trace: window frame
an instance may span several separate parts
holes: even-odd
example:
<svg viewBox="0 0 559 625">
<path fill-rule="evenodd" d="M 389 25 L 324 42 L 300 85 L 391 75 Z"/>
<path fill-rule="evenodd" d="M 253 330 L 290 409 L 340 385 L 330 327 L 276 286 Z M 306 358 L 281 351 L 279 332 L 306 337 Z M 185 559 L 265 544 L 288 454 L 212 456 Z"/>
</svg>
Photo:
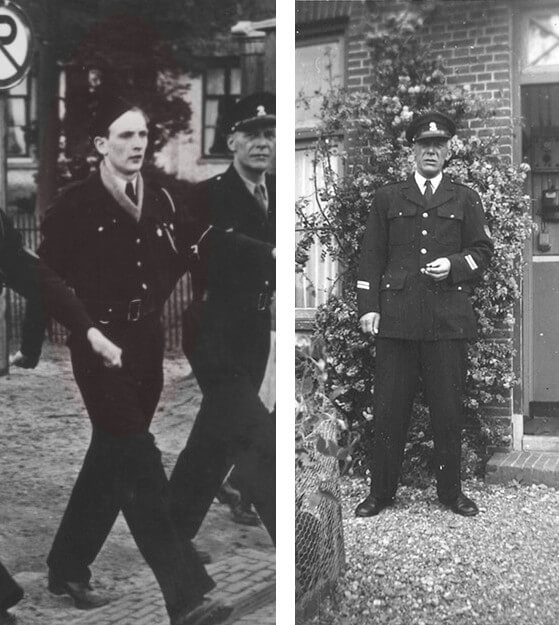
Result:
<svg viewBox="0 0 559 625">
<path fill-rule="evenodd" d="M 559 62 L 554 64 L 544 65 L 530 65 L 528 61 L 529 33 L 531 20 L 535 22 L 549 17 L 554 14 L 559 14 L 559 10 L 556 5 L 552 6 L 535 5 L 522 11 L 520 22 L 520 43 L 519 74 L 521 75 L 523 84 L 537 83 L 542 81 L 542 77 L 559 72 Z M 559 45 L 559 38 L 556 46 Z"/>
<path fill-rule="evenodd" d="M 207 101 L 214 101 L 219 102 L 220 98 L 230 96 L 234 96 L 237 102 L 242 97 L 241 88 L 238 94 L 231 94 L 231 74 L 234 69 L 241 70 L 240 56 L 227 56 L 208 59 L 207 63 L 202 75 L 202 99 L 201 152 L 201 158 L 205 160 L 217 160 L 230 159 L 231 156 L 229 152 L 211 154 L 209 150 L 211 146 L 206 145 L 206 131 L 210 128 L 217 130 L 218 127 L 207 124 Z M 215 95 L 207 93 L 208 79 L 208 71 L 212 69 L 221 69 L 225 69 L 224 86 L 224 93 Z"/>
<path fill-rule="evenodd" d="M 326 44 L 336 42 L 340 43 L 340 66 L 341 74 L 340 87 L 345 87 L 347 83 L 347 56 L 348 52 L 347 19 L 325 23 L 308 25 L 297 29 L 296 40 L 296 48 L 312 45 Z M 295 152 L 302 150 L 313 150 L 317 135 L 316 128 L 312 124 L 300 125 L 295 125 Z M 312 329 L 317 309 L 316 301 L 314 307 L 295 307 L 295 315 L 296 331 L 308 331 Z M 345 137 L 340 134 L 333 137 L 341 149 L 343 149 Z M 334 264 L 334 273 L 333 277 L 336 281 L 340 277 Z M 297 198 L 301 197 L 300 189 L 296 188 Z M 300 228 L 295 223 L 295 236 Z M 342 173 L 343 164 L 340 160 L 340 173 Z"/>
<path fill-rule="evenodd" d="M 7 143 L 6 148 L 6 154 L 8 163 L 28 163 L 35 160 L 30 144 L 25 136 L 28 129 L 33 122 L 37 123 L 36 98 L 35 87 L 36 89 L 36 79 L 32 68 L 17 86 L 26 85 L 26 94 L 11 95 L 13 87 L 5 92 L 6 104 L 7 110 L 10 105 L 10 101 L 24 101 L 24 117 L 25 123 L 23 126 L 18 124 L 9 126 L 6 122 L 6 136 L 8 137 L 9 130 L 12 128 L 21 128 L 24 134 L 25 152 L 18 154 L 9 153 Z"/>
<path fill-rule="evenodd" d="M 340 83 L 340 87 L 346 86 L 347 72 L 347 39 L 345 31 L 338 23 L 334 25 L 330 25 L 323 30 L 318 30 L 314 28 L 307 29 L 298 34 L 295 46 L 296 50 L 311 45 L 339 43 L 340 68 L 341 72 Z M 297 125 L 297 120 L 295 124 L 296 139 L 307 140 L 317 135 L 312 123 L 306 125 L 302 124 Z M 298 92 L 295 97 L 298 98 Z"/>
</svg>

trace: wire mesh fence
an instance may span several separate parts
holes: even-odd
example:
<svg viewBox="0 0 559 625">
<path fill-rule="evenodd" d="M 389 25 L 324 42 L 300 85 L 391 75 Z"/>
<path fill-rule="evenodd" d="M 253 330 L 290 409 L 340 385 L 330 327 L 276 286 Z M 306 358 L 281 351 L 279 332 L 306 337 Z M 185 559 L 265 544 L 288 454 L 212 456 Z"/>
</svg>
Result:
<svg viewBox="0 0 559 625">
<path fill-rule="evenodd" d="M 345 565 L 345 555 L 339 485 L 339 472 L 338 463 L 335 458 L 322 455 L 316 449 L 316 438 L 319 433 L 326 441 L 336 440 L 338 432 L 335 423 L 324 421 L 305 443 L 310 461 L 301 468 L 296 468 L 296 501 L 295 538 L 297 583 L 296 588 L 296 621 L 299 625 L 317 613 L 319 607 L 326 594 L 331 592 Z"/>
<path fill-rule="evenodd" d="M 182 312 L 192 299 L 192 291 L 189 276 L 185 275 L 179 282 L 171 296 L 166 303 L 163 312 L 163 320 L 165 331 L 166 349 L 175 350 L 181 346 L 181 322 Z M 25 312 L 25 300 L 20 296 L 12 291 L 8 291 L 8 333 L 11 349 L 16 350 L 20 346 L 21 338 L 21 330 Z M 35 214 L 22 213 L 12 216 L 14 225 L 22 235 L 25 246 L 34 251 L 38 248 L 40 241 L 40 229 Z M 51 320 L 48 330 L 48 339 L 54 343 L 64 343 L 67 338 L 67 332 L 65 328 Z"/>
</svg>

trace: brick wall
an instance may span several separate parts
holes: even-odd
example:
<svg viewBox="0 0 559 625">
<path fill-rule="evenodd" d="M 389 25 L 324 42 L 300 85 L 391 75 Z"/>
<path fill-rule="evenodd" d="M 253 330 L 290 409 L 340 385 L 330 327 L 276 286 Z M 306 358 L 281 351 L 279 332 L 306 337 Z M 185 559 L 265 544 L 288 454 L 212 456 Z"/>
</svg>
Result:
<svg viewBox="0 0 559 625">
<path fill-rule="evenodd" d="M 433 55 L 443 57 L 449 83 L 467 85 L 483 98 L 494 101 L 496 105 L 496 117 L 486 121 L 472 120 L 468 123 L 471 130 L 481 136 L 487 136 L 497 129 L 501 137 L 502 154 L 512 159 L 512 118 L 511 95 L 512 41 L 512 21 L 510 3 L 505 0 L 490 0 L 484 3 L 477 0 L 447 0 L 442 4 L 437 4 L 433 12 L 428 15 L 424 28 L 418 35 L 431 44 Z M 375 25 L 365 21 L 370 15 L 363 3 L 354 2 L 347 31 L 347 86 L 354 89 L 367 88 L 371 83 L 371 61 L 366 42 L 366 32 Z M 376 0 L 374 19 L 380 17 L 383 11 L 402 10 L 408 8 L 414 10 L 418 3 L 407 0 Z"/>
</svg>

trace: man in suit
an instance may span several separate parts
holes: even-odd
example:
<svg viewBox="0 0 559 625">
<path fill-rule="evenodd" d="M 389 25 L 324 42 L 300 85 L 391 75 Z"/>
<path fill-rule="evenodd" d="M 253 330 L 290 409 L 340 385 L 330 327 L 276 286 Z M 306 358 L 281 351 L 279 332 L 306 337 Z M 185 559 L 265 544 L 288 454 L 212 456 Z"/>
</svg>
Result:
<svg viewBox="0 0 559 625">
<path fill-rule="evenodd" d="M 21 238 L 4 212 L 0 209 L 0 289 L 5 284 L 26 298 L 38 313 L 29 318 L 26 334 L 28 338 L 22 345 L 21 349 L 12 361 L 16 366 L 31 367 L 37 364 L 38 354 L 35 348 L 36 338 L 42 339 L 44 328 L 42 324 L 33 325 L 33 321 L 42 315 L 43 307 L 87 344 L 93 358 L 98 358 L 106 367 L 121 367 L 121 350 L 104 336 L 94 325 L 83 305 L 54 273 L 24 247 Z M 23 591 L 0 562 L 0 623 L 15 623 L 15 617 L 8 613 L 8 609 L 18 603 L 23 596 Z"/>
<path fill-rule="evenodd" d="M 493 246 L 479 195 L 468 187 L 454 182 L 442 173 L 449 151 L 449 140 L 455 133 L 455 124 L 450 118 L 436 111 L 414 119 L 405 136 L 413 146 L 416 168 L 415 174 L 404 182 L 388 185 L 377 191 L 363 238 L 357 284 L 358 312 L 362 331 L 376 336 L 376 372 L 374 398 L 374 435 L 371 452 L 371 493 L 356 509 L 356 516 L 373 516 L 392 503 L 397 487 L 413 400 L 421 379 L 434 434 L 438 499 L 456 513 L 469 517 L 479 513 L 476 504 L 462 493 L 460 480 L 462 408 L 466 370 L 467 341 L 476 336 L 476 322 L 469 296 L 492 256 Z"/>
<path fill-rule="evenodd" d="M 236 103 L 228 129 L 228 146 L 233 155 L 233 162 L 226 172 L 197 185 L 191 203 L 193 212 L 224 232 L 235 232 L 235 245 L 224 246 L 220 241 L 207 245 L 192 268 L 194 302 L 185 312 L 183 319 L 183 346 L 203 394 L 202 404 L 184 450 L 180 455 L 170 478 L 172 509 L 177 528 L 184 540 L 189 541 L 195 536 L 218 490 L 233 465 L 236 482 L 246 502 L 252 502 L 271 537 L 275 541 L 275 421 L 258 396 L 264 375 L 270 346 L 271 317 L 270 306 L 275 286 L 275 178 L 267 173 L 275 157 L 275 95 L 258 92 Z"/>
<path fill-rule="evenodd" d="M 159 452 L 149 428 L 162 390 L 164 337 L 161 316 L 163 305 L 185 268 L 184 254 L 179 249 L 177 234 L 180 223 L 171 198 L 164 190 L 146 183 L 140 173 L 148 142 L 147 118 L 141 109 L 123 98 L 113 97 L 100 104 L 91 128 L 91 138 L 102 160 L 99 169 L 87 179 L 64 190 L 46 214 L 43 226 L 44 238 L 39 250 L 40 256 L 73 287 L 89 313 L 111 338 L 124 349 L 123 369 L 116 371 L 102 367 L 92 360 L 77 336 L 69 341 L 74 375 L 93 425 L 91 443 L 47 560 L 49 568 L 49 591 L 72 596 L 77 608 L 88 609 L 102 606 L 108 601 L 90 588 L 90 568 L 121 510 L 136 541 L 161 588 L 172 625 L 212 625 L 225 621 L 232 608 L 203 598 L 215 586 L 189 541 L 180 543 L 169 512 L 168 483 Z"/>
</svg>

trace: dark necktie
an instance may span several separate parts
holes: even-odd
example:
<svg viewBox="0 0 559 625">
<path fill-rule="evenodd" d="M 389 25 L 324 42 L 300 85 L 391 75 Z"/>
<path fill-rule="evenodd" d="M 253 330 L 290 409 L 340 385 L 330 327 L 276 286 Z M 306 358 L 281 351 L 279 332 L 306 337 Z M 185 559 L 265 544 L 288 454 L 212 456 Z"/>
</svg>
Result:
<svg viewBox="0 0 559 625">
<path fill-rule="evenodd" d="M 265 191 L 263 185 L 256 185 L 254 191 L 254 195 L 259 206 L 263 214 L 267 217 L 268 209 L 268 203 L 266 199 Z"/>
<path fill-rule="evenodd" d="M 430 206 L 433 196 L 433 189 L 431 181 L 428 178 L 425 183 L 424 201 L 426 206 Z"/>
<path fill-rule="evenodd" d="M 125 193 L 130 200 L 135 204 L 137 204 L 137 198 L 135 193 L 133 184 L 131 182 L 127 182 L 125 189 Z"/>
</svg>

